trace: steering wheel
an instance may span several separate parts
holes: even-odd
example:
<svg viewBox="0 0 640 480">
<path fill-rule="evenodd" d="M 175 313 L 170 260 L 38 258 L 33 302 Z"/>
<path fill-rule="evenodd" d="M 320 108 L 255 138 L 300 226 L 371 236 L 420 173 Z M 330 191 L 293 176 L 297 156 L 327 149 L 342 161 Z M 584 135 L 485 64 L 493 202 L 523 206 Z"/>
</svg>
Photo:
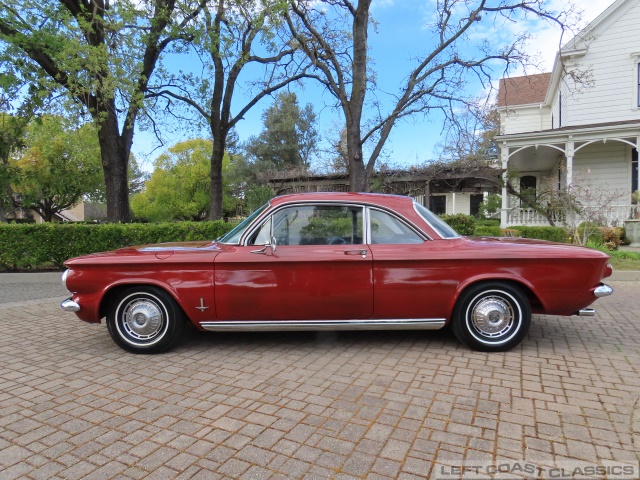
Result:
<svg viewBox="0 0 640 480">
<path fill-rule="evenodd" d="M 327 244 L 330 245 L 343 245 L 349 243 L 342 237 L 336 236 L 332 236 L 327 239 Z"/>
</svg>

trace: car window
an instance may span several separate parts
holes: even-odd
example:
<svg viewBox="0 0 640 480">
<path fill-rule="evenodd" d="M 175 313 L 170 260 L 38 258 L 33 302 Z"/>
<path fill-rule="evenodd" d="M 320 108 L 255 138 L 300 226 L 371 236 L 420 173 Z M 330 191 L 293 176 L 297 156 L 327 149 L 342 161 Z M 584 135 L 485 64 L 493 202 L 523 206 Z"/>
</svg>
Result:
<svg viewBox="0 0 640 480">
<path fill-rule="evenodd" d="M 362 207 L 321 205 L 311 206 L 305 205 L 285 208 L 273 214 L 273 233 L 278 245 L 327 245 L 362 244 L 363 240 L 362 230 L 363 226 L 363 211 Z"/>
<path fill-rule="evenodd" d="M 272 217 L 269 217 L 267 221 L 261 226 L 255 234 L 254 233 L 248 243 L 250 245 L 264 245 L 270 243 L 271 239 L 271 229 Z"/>
<path fill-rule="evenodd" d="M 255 210 L 255 211 L 239 224 L 234 228 L 226 234 L 218 238 L 217 241 L 224 244 L 238 244 L 240 239 L 242 235 L 251 224 L 269 205 L 268 201 L 267 203 Z"/>
<path fill-rule="evenodd" d="M 424 241 L 419 235 L 403 222 L 395 217 L 385 212 L 378 210 L 370 209 L 371 241 L 372 244 L 410 244 L 423 243 Z"/>
<path fill-rule="evenodd" d="M 437 216 L 425 207 L 415 202 L 414 203 L 414 209 L 423 219 L 428 224 L 443 238 L 458 238 L 460 235 L 452 228 Z"/>
</svg>

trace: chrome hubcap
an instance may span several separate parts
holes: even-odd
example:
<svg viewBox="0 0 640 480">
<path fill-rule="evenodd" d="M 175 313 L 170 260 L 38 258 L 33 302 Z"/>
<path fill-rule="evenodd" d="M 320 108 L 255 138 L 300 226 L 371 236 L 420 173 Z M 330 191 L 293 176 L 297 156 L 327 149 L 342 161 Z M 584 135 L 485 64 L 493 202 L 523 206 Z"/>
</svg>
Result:
<svg viewBox="0 0 640 480">
<path fill-rule="evenodd" d="M 146 299 L 140 299 L 130 303 L 125 310 L 123 314 L 123 326 L 129 336 L 139 340 L 150 340 L 162 330 L 164 324 L 164 320 L 161 309 L 157 304 L 150 300 Z"/>
<path fill-rule="evenodd" d="M 503 298 L 494 296 L 490 296 L 482 299 L 475 305 L 471 313 L 471 320 L 474 327 L 481 334 L 488 337 L 498 337 L 505 333 L 512 325 L 515 317 L 513 309 L 510 304 Z"/>
</svg>

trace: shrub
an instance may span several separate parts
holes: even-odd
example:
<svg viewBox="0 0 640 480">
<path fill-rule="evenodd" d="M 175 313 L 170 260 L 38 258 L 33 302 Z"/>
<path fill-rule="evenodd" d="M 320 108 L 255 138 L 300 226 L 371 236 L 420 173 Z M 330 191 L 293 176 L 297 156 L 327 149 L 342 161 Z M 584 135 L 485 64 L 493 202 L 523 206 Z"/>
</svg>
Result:
<svg viewBox="0 0 640 480">
<path fill-rule="evenodd" d="M 622 242 L 622 237 L 624 233 L 621 228 L 611 227 L 600 227 L 599 231 L 602 236 L 603 240 L 602 244 L 607 250 L 612 251 L 616 250 Z"/>
<path fill-rule="evenodd" d="M 197 240 L 210 240 L 216 238 L 230 230 L 234 225 L 221 221 L 212 222 L 194 222 L 139 224 L 74 224 L 0 225 L 0 268 L 13 270 L 37 268 L 51 264 L 61 266 L 66 259 L 89 253 L 111 250 L 128 246 L 141 244 Z"/>
<path fill-rule="evenodd" d="M 476 219 L 476 227 L 480 226 L 491 227 L 499 227 L 500 225 L 500 219 L 488 219 L 478 218 L 480 219 Z"/>
<path fill-rule="evenodd" d="M 502 229 L 498 226 L 485 226 L 481 225 L 475 227 L 474 235 L 479 236 L 491 236 L 498 237 L 502 235 Z"/>
<path fill-rule="evenodd" d="M 473 235 L 475 230 L 475 224 L 476 220 L 473 216 L 462 214 L 448 215 L 444 214 L 439 216 L 440 218 L 452 227 L 455 231 L 461 235 Z"/>
<path fill-rule="evenodd" d="M 513 226 L 509 228 L 517 231 L 520 237 L 527 238 L 545 240 L 561 243 L 565 243 L 567 240 L 567 233 L 563 228 L 559 227 L 543 226 L 545 227 L 517 226 Z"/>
</svg>

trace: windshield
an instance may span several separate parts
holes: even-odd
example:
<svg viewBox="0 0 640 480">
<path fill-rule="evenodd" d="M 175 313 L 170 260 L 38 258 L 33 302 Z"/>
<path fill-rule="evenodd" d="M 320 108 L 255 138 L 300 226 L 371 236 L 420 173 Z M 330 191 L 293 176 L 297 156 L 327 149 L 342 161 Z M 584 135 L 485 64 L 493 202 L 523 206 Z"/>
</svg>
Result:
<svg viewBox="0 0 640 480">
<path fill-rule="evenodd" d="M 266 209 L 269 204 L 268 202 L 257 209 L 250 215 L 246 219 L 241 222 L 234 228 L 230 231 L 217 239 L 218 243 L 231 244 L 239 244 L 240 239 L 242 235 L 252 222 L 256 218 Z"/>
<path fill-rule="evenodd" d="M 443 238 L 456 238 L 460 236 L 455 230 L 425 207 L 415 202 L 414 203 L 414 208 L 419 215 Z"/>
</svg>

